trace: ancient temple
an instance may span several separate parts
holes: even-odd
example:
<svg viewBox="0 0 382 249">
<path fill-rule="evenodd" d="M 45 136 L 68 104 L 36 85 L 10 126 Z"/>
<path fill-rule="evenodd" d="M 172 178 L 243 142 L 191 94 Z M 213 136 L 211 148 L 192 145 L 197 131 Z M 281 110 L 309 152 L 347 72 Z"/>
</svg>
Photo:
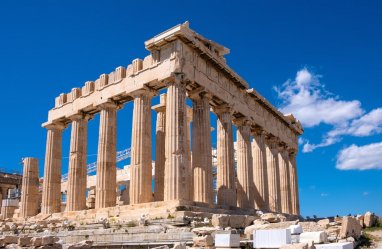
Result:
<svg viewBox="0 0 382 249">
<path fill-rule="evenodd" d="M 299 209 L 296 158 L 298 147 L 297 139 L 303 132 L 300 122 L 290 114 L 284 115 L 273 106 L 228 66 L 224 56 L 229 53 L 229 49 L 202 36 L 189 28 L 189 23 L 184 23 L 170 29 L 145 42 L 145 47 L 151 53 L 142 60 L 136 59 L 126 67 L 118 67 L 114 72 L 103 74 L 96 80 L 87 82 L 81 87 L 72 89 L 71 93 L 62 93 L 55 100 L 55 105 L 49 112 L 47 121 L 43 125 L 47 130 L 47 136 L 41 211 L 42 215 L 66 211 L 78 211 L 87 209 L 87 127 L 93 115 L 100 114 L 96 183 L 95 187 L 95 209 L 117 206 L 116 163 L 116 119 L 118 111 L 131 101 L 133 105 L 131 157 L 129 187 L 129 205 L 180 200 L 189 202 L 193 205 L 224 209 L 259 210 L 298 215 Z M 71 123 L 70 159 L 68 172 L 66 209 L 61 209 L 62 145 L 62 133 Z M 212 166 L 213 154 L 210 116 L 212 111 L 217 116 L 216 177 Z M 160 97 L 160 104 L 152 107 L 151 102 L 154 97 Z M 156 111 L 156 124 L 151 123 L 151 109 Z M 190 99 L 192 104 L 189 112 L 185 99 Z M 151 125 L 156 125 L 156 134 L 151 134 Z M 232 137 L 236 126 L 236 142 Z M 155 161 L 154 176 L 152 160 Z M 30 203 L 26 198 L 22 203 Z M 151 185 L 154 178 L 154 191 Z M 152 159 L 153 149 L 156 156 Z M 156 140 L 156 147 L 151 146 Z"/>
</svg>

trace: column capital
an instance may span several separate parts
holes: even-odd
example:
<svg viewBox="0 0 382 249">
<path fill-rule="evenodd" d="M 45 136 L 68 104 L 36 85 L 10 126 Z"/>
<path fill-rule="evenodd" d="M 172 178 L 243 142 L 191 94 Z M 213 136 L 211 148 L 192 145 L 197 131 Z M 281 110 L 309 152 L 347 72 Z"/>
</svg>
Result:
<svg viewBox="0 0 382 249">
<path fill-rule="evenodd" d="M 171 85 L 185 86 L 186 84 L 185 80 L 184 79 L 184 73 L 172 73 L 170 78 L 167 79 L 163 81 L 167 87 Z"/>
<path fill-rule="evenodd" d="M 161 112 L 165 112 L 166 110 L 166 101 L 167 95 L 168 94 L 164 93 L 160 95 L 160 103 L 154 106 L 153 105 L 151 109 L 157 112 L 157 113 Z"/>
<path fill-rule="evenodd" d="M 81 112 L 76 114 L 75 114 L 69 117 L 70 120 L 73 121 L 77 121 L 82 119 L 87 120 L 94 118 L 92 117 L 94 116 L 86 113 Z"/>
<path fill-rule="evenodd" d="M 238 127 L 245 126 L 251 126 L 251 122 L 252 123 L 250 119 L 246 117 L 239 117 L 241 118 L 237 118 L 233 119 L 233 123 Z"/>
<path fill-rule="evenodd" d="M 258 126 L 254 126 L 256 127 L 252 128 L 251 133 L 252 136 L 265 136 L 267 134 L 265 130 L 262 127 Z"/>
<path fill-rule="evenodd" d="M 146 96 L 150 97 L 150 98 L 154 96 L 158 95 L 158 92 L 155 90 L 147 86 L 142 87 L 144 88 L 138 89 L 134 91 L 129 94 L 130 95 L 135 98 L 143 95 Z"/>
<path fill-rule="evenodd" d="M 160 112 L 165 112 L 166 110 L 166 105 L 164 104 L 157 104 L 159 105 L 152 106 L 152 107 L 151 109 L 159 113 Z"/>
<path fill-rule="evenodd" d="M 279 138 L 274 136 L 270 134 L 266 134 L 265 137 L 265 141 L 273 151 L 273 149 L 278 149 L 279 147 Z"/>
<path fill-rule="evenodd" d="M 290 155 L 294 155 L 294 157 L 297 153 L 297 149 L 289 147 L 287 147 L 287 150 Z"/>
<path fill-rule="evenodd" d="M 56 130 L 60 131 L 64 130 L 67 126 L 67 125 L 61 122 L 54 122 L 56 123 L 52 123 L 44 125 L 44 129 L 45 128 L 49 130 Z"/>
<path fill-rule="evenodd" d="M 119 106 L 116 102 L 112 101 L 108 101 L 108 102 L 103 103 L 97 106 L 101 109 L 116 109 L 120 108 L 120 104 Z"/>
<path fill-rule="evenodd" d="M 213 111 L 218 115 L 222 114 L 223 113 L 229 113 L 231 115 L 233 114 L 233 110 L 232 106 L 231 106 L 227 104 L 225 104 L 221 105 L 212 107 Z"/>
</svg>

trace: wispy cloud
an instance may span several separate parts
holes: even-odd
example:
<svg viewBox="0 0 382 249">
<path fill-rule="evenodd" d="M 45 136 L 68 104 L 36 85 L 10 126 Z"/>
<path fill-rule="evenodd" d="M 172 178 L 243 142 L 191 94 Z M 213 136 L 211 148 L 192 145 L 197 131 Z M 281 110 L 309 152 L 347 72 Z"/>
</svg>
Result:
<svg viewBox="0 0 382 249">
<path fill-rule="evenodd" d="M 369 192 L 366 192 L 366 191 L 361 194 L 364 196 L 368 196 L 369 194 Z"/>
<path fill-rule="evenodd" d="M 321 193 L 320 197 L 321 196 L 322 197 L 326 197 L 330 194 L 325 193 Z"/>
<path fill-rule="evenodd" d="M 376 169 L 382 169 L 382 142 L 380 143 L 374 143 L 362 146 L 352 145 L 346 148 L 342 149 L 339 153 L 337 157 L 336 168 L 342 170 L 351 170 L 355 169 L 359 170 Z"/>
<path fill-rule="evenodd" d="M 303 152 L 310 152 L 318 148 L 331 145 L 340 141 L 343 135 L 348 135 L 361 137 L 381 133 L 382 131 L 382 108 L 378 108 L 373 110 L 368 113 L 361 108 L 361 102 L 357 100 L 341 100 L 340 97 L 328 92 L 320 81 L 321 76 L 313 73 L 306 68 L 304 68 L 298 71 L 294 80 L 289 80 L 280 87 L 275 87 L 279 97 L 282 101 L 280 110 L 285 113 L 293 113 L 301 122 L 305 128 L 311 128 L 323 124 L 329 125 L 332 129 L 322 136 L 322 141 L 318 143 L 310 143 L 310 141 L 305 139 L 300 139 L 298 144 L 303 144 Z"/>
</svg>

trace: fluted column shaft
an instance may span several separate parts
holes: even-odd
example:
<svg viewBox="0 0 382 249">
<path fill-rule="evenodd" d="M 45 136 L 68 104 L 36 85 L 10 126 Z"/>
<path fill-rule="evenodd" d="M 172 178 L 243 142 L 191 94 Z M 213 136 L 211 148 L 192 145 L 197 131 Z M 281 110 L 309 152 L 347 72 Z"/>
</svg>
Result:
<svg viewBox="0 0 382 249">
<path fill-rule="evenodd" d="M 23 166 L 24 164 L 23 170 L 22 187 L 20 207 L 20 217 L 25 218 L 37 215 L 39 207 L 39 186 L 38 163 L 38 158 L 23 158 Z"/>
<path fill-rule="evenodd" d="M 232 125 L 232 115 L 230 109 L 226 108 L 215 110 L 218 116 L 217 125 L 218 128 L 217 133 L 218 137 L 217 138 L 217 187 L 218 205 L 236 206 L 237 202 L 235 182 L 234 150 L 233 138 Z"/>
<path fill-rule="evenodd" d="M 253 193 L 252 195 L 253 187 L 253 165 L 251 148 L 250 135 L 250 124 L 246 121 L 240 121 L 237 125 L 237 180 L 237 199 L 238 207 L 245 208 L 253 208 L 254 206 Z"/>
<path fill-rule="evenodd" d="M 48 126 L 45 161 L 44 170 L 44 177 L 42 199 L 42 208 L 41 212 L 44 214 L 50 214 L 62 211 L 61 210 L 61 184 L 62 150 L 62 132 L 65 126 L 59 125 L 52 125 Z"/>
<path fill-rule="evenodd" d="M 266 139 L 266 150 L 267 164 L 268 176 L 269 198 L 269 207 L 270 211 L 277 212 L 281 212 L 280 197 L 279 173 L 279 168 L 278 147 L 278 143 L 274 138 Z"/>
<path fill-rule="evenodd" d="M 187 138 L 186 117 L 186 89 L 183 83 L 184 82 L 175 81 L 168 83 L 166 106 L 166 119 L 165 150 L 166 159 L 165 164 L 164 196 L 164 201 L 173 200 L 190 200 L 190 195 L 189 184 L 190 170 L 188 161 L 188 157 L 186 149 Z"/>
<path fill-rule="evenodd" d="M 255 131 L 253 134 L 252 148 L 253 164 L 253 176 L 254 186 L 253 191 L 255 208 L 264 211 L 268 211 L 269 209 L 268 177 L 267 170 L 267 163 L 265 141 L 265 135 L 263 131 Z"/>
<path fill-rule="evenodd" d="M 162 94 L 160 97 L 160 104 L 155 106 L 152 108 L 157 112 L 156 129 L 156 157 L 155 161 L 154 194 L 154 201 L 164 201 L 164 178 L 165 156 L 165 140 L 166 118 L 166 94 Z"/>
<path fill-rule="evenodd" d="M 298 182 L 298 177 L 296 163 L 296 153 L 292 151 L 289 155 L 289 162 L 290 174 L 291 192 L 292 212 L 292 213 L 296 215 L 300 215 L 299 195 Z"/>
<path fill-rule="evenodd" d="M 209 100 L 206 96 L 195 96 L 193 99 L 193 106 L 192 147 L 192 156 L 193 178 L 194 178 L 193 185 L 193 201 L 202 202 L 212 204 L 213 202 L 213 186 L 212 163 L 211 131 Z"/>
<path fill-rule="evenodd" d="M 152 201 L 152 165 L 151 126 L 151 103 L 152 93 L 147 90 L 143 90 L 134 93 L 134 99 L 133 122 L 132 129 L 131 162 L 130 196 L 130 204 L 144 203 Z"/>
<path fill-rule="evenodd" d="M 188 176 L 189 184 L 188 190 L 189 188 L 189 199 L 193 201 L 194 189 L 194 185 L 193 172 L 192 165 L 191 146 L 191 124 L 193 117 L 193 111 L 190 107 L 186 106 L 186 145 L 187 163 L 187 167 L 189 172 Z"/>
<path fill-rule="evenodd" d="M 290 213 L 292 213 L 291 206 L 292 206 L 291 199 L 290 179 L 289 164 L 289 157 L 288 152 L 285 147 L 280 147 L 279 157 L 280 179 L 280 189 L 281 205 L 281 209 L 282 213 L 292 214 Z"/>
<path fill-rule="evenodd" d="M 77 115 L 72 118 L 72 128 L 71 132 L 70 153 L 69 160 L 68 183 L 68 189 L 66 207 L 66 211 L 75 211 L 82 210 L 86 209 L 86 195 L 87 173 L 87 127 L 88 117 L 84 117 L 83 115 Z"/>
<path fill-rule="evenodd" d="M 114 206 L 116 205 L 116 112 L 117 106 L 112 103 L 106 103 L 101 105 L 100 120 L 99 133 L 98 150 L 97 167 L 96 190 L 96 195 L 95 208 L 102 208 Z"/>
</svg>

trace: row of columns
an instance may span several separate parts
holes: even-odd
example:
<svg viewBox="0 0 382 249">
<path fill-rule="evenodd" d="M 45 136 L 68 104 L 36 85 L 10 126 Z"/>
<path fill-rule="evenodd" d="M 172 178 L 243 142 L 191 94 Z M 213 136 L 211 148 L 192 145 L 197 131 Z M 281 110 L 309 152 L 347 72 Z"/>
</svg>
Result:
<svg viewBox="0 0 382 249">
<path fill-rule="evenodd" d="M 242 118 L 233 120 L 232 110 L 228 105 L 213 108 L 218 117 L 217 130 L 217 204 L 224 206 L 238 206 L 244 208 L 253 208 L 270 211 L 299 214 L 298 192 L 295 154 L 279 143 L 276 138 L 270 136 L 260 129 L 253 129 L 253 125 L 249 120 Z M 160 97 L 160 104 L 152 108 L 157 112 L 156 135 L 156 153 L 154 201 L 187 200 L 213 204 L 213 184 L 210 117 L 210 95 L 202 92 L 188 94 L 193 103 L 192 148 L 192 161 L 190 150 L 189 123 L 186 106 L 186 86 L 181 80 L 175 80 L 167 84 L 167 94 Z M 131 156 L 130 204 L 143 203 L 152 201 L 151 136 L 151 99 L 155 94 L 147 88 L 133 93 L 134 101 Z M 116 113 L 118 106 L 112 102 L 100 105 L 100 119 L 97 170 L 96 197 L 95 208 L 116 206 Z M 87 116 L 82 114 L 71 117 L 72 123 L 68 184 L 67 211 L 83 210 L 86 206 L 86 164 Z M 62 125 L 49 125 L 48 130 L 44 176 L 42 213 L 60 212 L 61 156 Z M 233 121 L 237 127 L 237 169 L 235 169 L 233 131 Z"/>
</svg>

